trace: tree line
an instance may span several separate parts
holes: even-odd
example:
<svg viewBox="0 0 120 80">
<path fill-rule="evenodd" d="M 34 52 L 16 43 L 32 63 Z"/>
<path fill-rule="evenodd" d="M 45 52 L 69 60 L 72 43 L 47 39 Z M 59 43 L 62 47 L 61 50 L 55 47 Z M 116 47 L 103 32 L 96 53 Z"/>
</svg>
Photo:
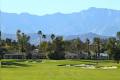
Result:
<svg viewBox="0 0 120 80">
<path fill-rule="evenodd" d="M 37 33 L 39 37 L 39 45 L 34 45 L 30 43 L 30 41 L 31 37 L 19 30 L 17 30 L 16 33 L 17 40 L 14 40 L 7 38 L 5 40 L 1 39 L 1 30 L 0 33 L 0 55 L 2 59 L 4 55 L 4 54 L 8 52 L 17 52 L 21 54 L 24 53 L 27 55 L 25 57 L 29 58 L 27 59 L 31 58 L 32 53 L 31 52 L 36 49 L 38 49 L 38 54 L 39 54 L 43 53 L 45 57 L 43 58 L 56 59 L 65 59 L 66 52 L 67 53 L 72 53 L 79 54 L 86 53 L 86 59 L 94 59 L 99 60 L 100 58 L 100 53 L 104 53 L 106 52 L 109 56 L 108 60 L 109 59 L 113 59 L 117 61 L 117 63 L 119 63 L 120 57 L 120 32 L 118 32 L 116 33 L 116 37 L 111 37 L 107 39 L 102 39 L 98 37 L 96 37 L 91 41 L 88 39 L 87 39 L 84 41 L 80 40 L 80 38 L 78 38 L 71 40 L 63 40 L 65 39 L 61 36 L 57 36 L 54 34 L 50 34 L 51 40 L 48 41 L 44 40 L 48 37 L 42 31 L 38 31 Z"/>
</svg>

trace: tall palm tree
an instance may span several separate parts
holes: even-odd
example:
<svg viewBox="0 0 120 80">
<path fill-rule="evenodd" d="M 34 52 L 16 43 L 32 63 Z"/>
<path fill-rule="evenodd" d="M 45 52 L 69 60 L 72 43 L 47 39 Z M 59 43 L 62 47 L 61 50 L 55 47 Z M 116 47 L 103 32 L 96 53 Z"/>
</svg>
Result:
<svg viewBox="0 0 120 80">
<path fill-rule="evenodd" d="M 42 37 L 44 40 L 45 42 L 46 37 L 45 33 L 44 35 L 43 33 Z"/>
<path fill-rule="evenodd" d="M 43 42 L 42 41 L 42 31 L 38 31 L 38 34 L 40 38 L 40 42 L 39 43 Z"/>
<path fill-rule="evenodd" d="M 88 58 L 91 59 L 90 48 L 90 41 L 87 37 L 86 41 L 87 47 Z"/>
<path fill-rule="evenodd" d="M 21 34 L 20 36 L 21 32 L 20 30 L 17 30 L 16 36 L 17 36 L 18 47 L 18 51 L 20 54 L 21 50 L 20 42 Z"/>
<path fill-rule="evenodd" d="M 55 34 L 51 34 L 51 37 L 52 43 L 55 38 Z"/>
<path fill-rule="evenodd" d="M 38 34 L 40 38 L 40 41 L 38 46 L 39 52 L 41 51 L 40 46 L 42 42 L 42 34 L 43 34 L 41 30 L 40 31 L 39 29 Z"/>
</svg>

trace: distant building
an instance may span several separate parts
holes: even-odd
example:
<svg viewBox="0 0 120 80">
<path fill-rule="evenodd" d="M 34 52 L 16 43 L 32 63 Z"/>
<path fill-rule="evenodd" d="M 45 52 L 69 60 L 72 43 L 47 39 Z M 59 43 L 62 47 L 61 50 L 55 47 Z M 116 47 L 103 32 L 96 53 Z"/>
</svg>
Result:
<svg viewBox="0 0 120 80">
<path fill-rule="evenodd" d="M 20 53 L 15 52 L 11 53 L 7 53 L 4 55 L 4 59 L 25 59 L 26 55 L 25 53 Z"/>
<path fill-rule="evenodd" d="M 100 59 L 106 59 L 104 60 L 109 59 L 109 54 L 105 53 L 100 53 Z"/>
<path fill-rule="evenodd" d="M 31 54 L 33 60 L 34 59 L 45 59 L 46 58 L 46 54 L 44 53 L 40 53 L 38 49 L 35 49 L 31 52 L 32 56 Z"/>
<path fill-rule="evenodd" d="M 87 54 L 83 53 L 72 53 L 68 52 L 65 54 L 65 58 L 68 59 L 86 59 L 87 58 Z"/>
</svg>

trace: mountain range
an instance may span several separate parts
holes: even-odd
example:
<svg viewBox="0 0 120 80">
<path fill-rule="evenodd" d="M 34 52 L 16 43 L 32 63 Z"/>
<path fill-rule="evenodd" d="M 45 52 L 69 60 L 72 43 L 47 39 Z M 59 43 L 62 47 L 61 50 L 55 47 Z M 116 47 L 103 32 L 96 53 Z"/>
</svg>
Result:
<svg viewBox="0 0 120 80">
<path fill-rule="evenodd" d="M 38 15 L 33 15 L 28 13 L 24 13 L 18 14 L 14 13 L 0 12 L 0 23 L 2 32 L 8 34 L 15 34 L 16 32 L 16 30 L 20 29 L 22 31 L 26 33 L 33 33 L 31 34 L 37 33 L 38 30 L 42 30 L 45 34 L 49 34 L 54 33 L 58 35 L 70 36 L 73 35 L 79 35 L 89 33 L 93 33 L 101 35 L 110 36 L 115 36 L 116 32 L 119 31 L 120 31 L 120 10 L 116 10 L 101 8 L 95 8 L 93 7 L 79 12 L 68 14 L 58 13 L 47 15 L 40 16 Z"/>
</svg>

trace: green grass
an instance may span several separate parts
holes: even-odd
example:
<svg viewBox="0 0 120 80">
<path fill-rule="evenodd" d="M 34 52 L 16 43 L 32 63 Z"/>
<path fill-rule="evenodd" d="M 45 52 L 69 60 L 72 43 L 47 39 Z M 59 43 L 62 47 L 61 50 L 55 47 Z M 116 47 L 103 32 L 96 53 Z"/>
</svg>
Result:
<svg viewBox="0 0 120 80">
<path fill-rule="evenodd" d="M 14 60 L 3 60 L 6 61 L 10 62 L 8 61 L 15 63 L 11 66 L 12 65 L 3 66 L 3 68 L 0 68 L 0 80 L 120 80 L 120 63 L 119 65 L 115 63 L 114 63 L 111 61 L 99 61 L 99 66 L 108 66 L 115 65 L 119 67 L 118 69 L 102 70 L 104 69 L 83 69 L 79 67 L 73 67 L 59 66 L 57 65 L 68 64 L 88 64 L 90 63 L 95 64 L 95 61 L 83 60 L 56 60 L 58 61 L 54 60 L 44 60 L 41 62 L 34 63 L 30 61 L 28 62 L 24 61 L 26 62 L 17 62 Z M 21 67 L 16 67 L 16 66 L 20 66 Z M 28 66 L 23 66 L 26 65 Z"/>
</svg>

